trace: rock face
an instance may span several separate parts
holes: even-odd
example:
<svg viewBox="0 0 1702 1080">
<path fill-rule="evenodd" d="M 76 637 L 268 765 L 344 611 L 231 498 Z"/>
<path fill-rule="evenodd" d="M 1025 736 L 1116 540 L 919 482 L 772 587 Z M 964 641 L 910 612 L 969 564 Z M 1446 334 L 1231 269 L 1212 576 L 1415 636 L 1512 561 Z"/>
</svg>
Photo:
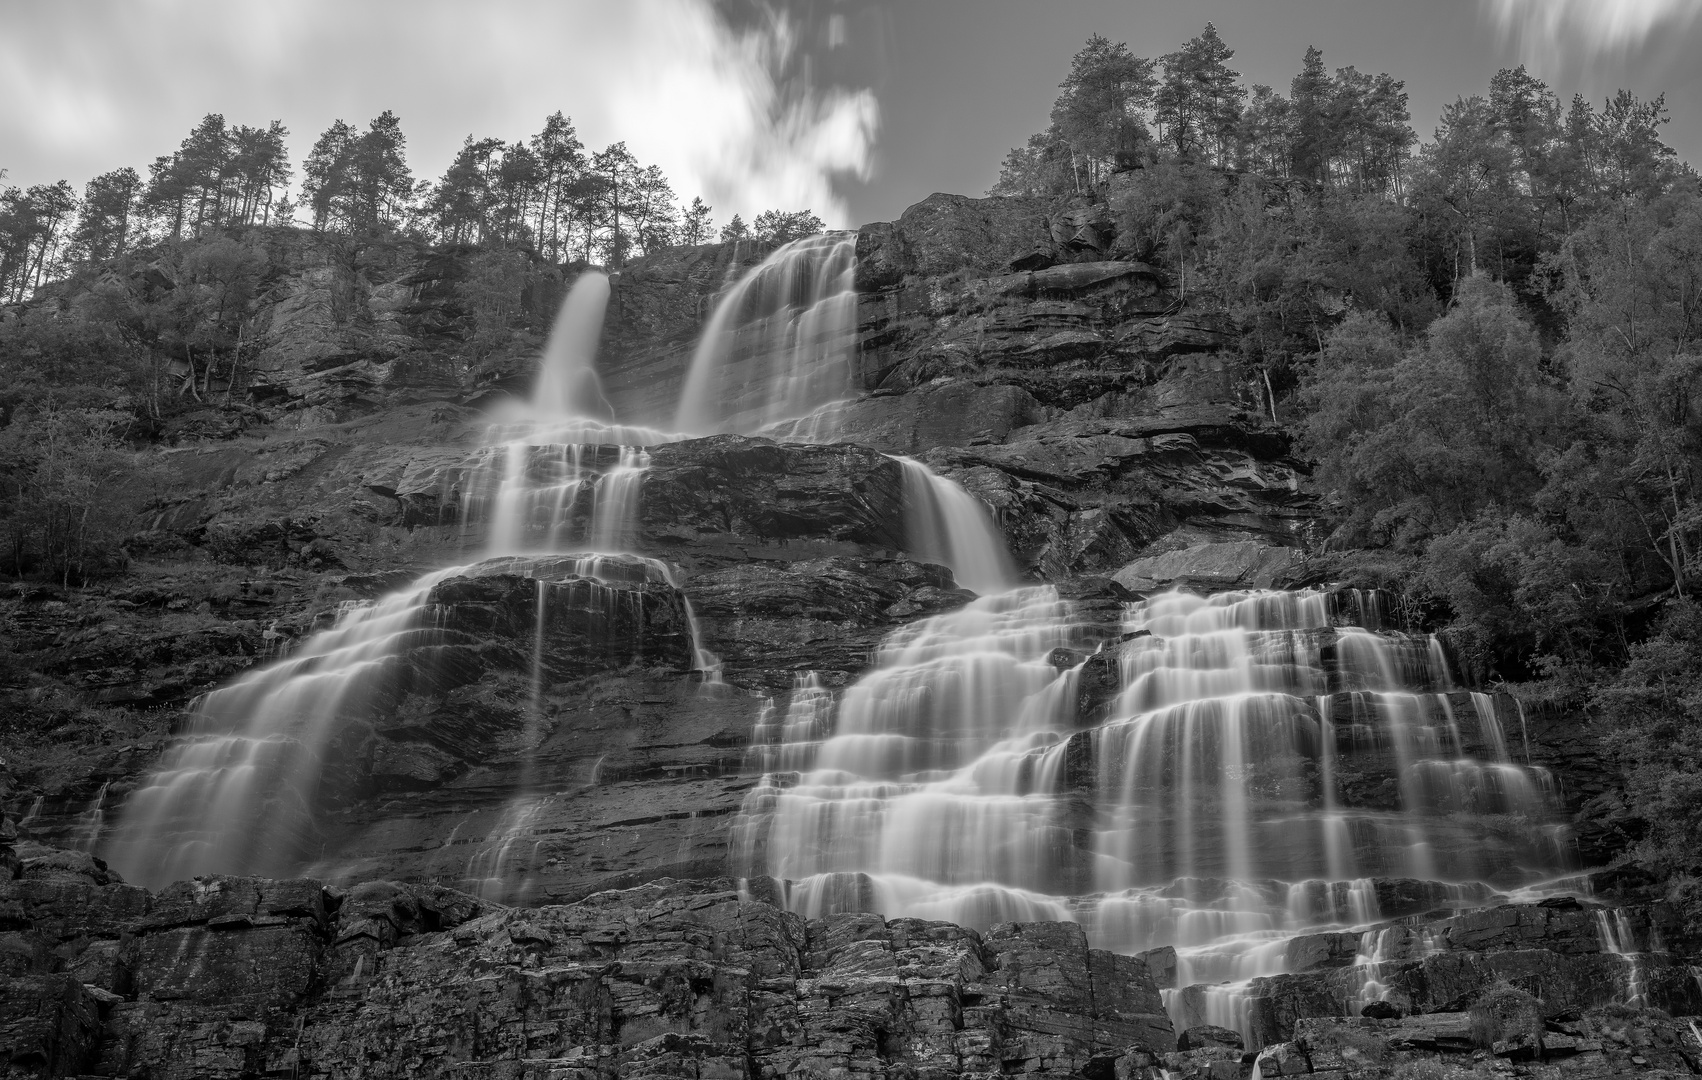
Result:
<svg viewBox="0 0 1702 1080">
<path fill-rule="evenodd" d="M 945 923 L 852 914 L 808 921 L 773 904 L 774 882 L 664 881 L 626 892 L 602 892 L 573 905 L 510 910 L 446 889 L 379 881 L 341 891 L 308 881 L 208 877 L 153 893 L 122 884 L 86 856 L 42 855 L 25 861 L 21 878 L 0 883 L 1 1001 L 19 1006 L 0 1021 L 0 1046 L 18 1075 L 460 1077 L 471 1067 L 504 1076 L 861 1076 L 1023 1073 L 1062 1077 L 1109 1066 L 1132 1045 L 1144 1054 L 1170 1051 L 1176 1037 L 1143 961 L 1090 949 L 1080 928 L 1069 924 L 1003 924 L 981 934 Z"/>
<path fill-rule="evenodd" d="M 1109 1076 L 1143 1080 L 1264 1076 L 1390 1077 L 1493 1056 L 1499 1076 L 1690 1076 L 1702 1051 L 1684 1022 L 1608 1003 L 1616 981 L 1641 977 L 1650 1003 L 1694 1012 L 1697 992 L 1689 973 L 1654 953 L 1633 957 L 1603 953 L 1595 927 L 1602 909 L 1580 904 L 1508 905 L 1429 923 L 1385 924 L 1376 967 L 1356 963 L 1358 933 L 1296 939 L 1299 972 L 1262 987 L 1257 1048 L 1244 1048 L 1241 1034 L 1201 1021 L 1176 1030 L 1160 998 L 1169 970 L 1163 957 L 1132 958 L 1090 948 L 1080 926 L 1067 923 L 998 924 L 982 933 L 945 923 L 853 913 L 809 920 L 783 909 L 775 881 L 665 880 L 568 904 L 511 909 L 442 887 L 375 880 L 339 890 L 313 880 L 208 877 L 151 892 L 123 883 L 87 854 L 32 848 L 0 884 L 0 1047 L 13 1076 L 299 1077 L 506 1076 Z M 1392 979 L 1399 990 L 1364 1018 L 1349 1015 L 1353 994 L 1369 979 Z M 1640 935 L 1677 929 L 1657 906 L 1627 913 Z"/>
</svg>

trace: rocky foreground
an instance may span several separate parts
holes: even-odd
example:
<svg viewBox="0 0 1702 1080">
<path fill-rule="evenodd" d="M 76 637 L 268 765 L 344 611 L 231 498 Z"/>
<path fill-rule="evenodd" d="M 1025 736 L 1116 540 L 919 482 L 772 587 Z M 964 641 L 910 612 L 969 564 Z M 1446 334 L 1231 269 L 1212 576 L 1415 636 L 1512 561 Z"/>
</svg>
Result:
<svg viewBox="0 0 1702 1080">
<path fill-rule="evenodd" d="M 1289 945 L 1296 972 L 1260 1002 L 1254 1026 L 1278 1042 L 1246 1052 L 1237 1033 L 1202 1023 L 1177 1032 L 1162 999 L 1175 959 L 1168 948 L 1134 958 L 1092 948 L 1076 923 L 1004 923 L 981 932 L 946 923 L 854 913 L 810 920 L 783 909 L 773 880 L 664 880 L 567 904 L 510 909 L 443 887 L 381 880 L 340 890 L 311 879 L 204 877 L 151 892 L 125 883 L 89 854 L 12 844 L 11 823 L 0 829 L 0 1076 L 287 1077 L 718 1078 L 753 1077 L 914 1078 L 1013 1075 L 1114 1080 L 1489 1075 L 1543 1077 L 1688 1076 L 1702 1071 L 1702 1041 L 1691 1022 L 1610 1003 L 1634 979 L 1648 1002 L 1693 1012 L 1700 1001 L 1695 976 L 1663 955 L 1625 956 L 1606 952 L 1598 928 L 1604 909 L 1569 899 L 1418 916 L 1369 931 L 1310 935 Z M 1399 990 L 1358 1017 L 1340 1017 L 1372 971 Z M 1679 931 L 1661 904 L 1624 912 L 1645 937 Z M 1370 970 L 1355 960 L 1377 933 L 1388 962 Z"/>
</svg>

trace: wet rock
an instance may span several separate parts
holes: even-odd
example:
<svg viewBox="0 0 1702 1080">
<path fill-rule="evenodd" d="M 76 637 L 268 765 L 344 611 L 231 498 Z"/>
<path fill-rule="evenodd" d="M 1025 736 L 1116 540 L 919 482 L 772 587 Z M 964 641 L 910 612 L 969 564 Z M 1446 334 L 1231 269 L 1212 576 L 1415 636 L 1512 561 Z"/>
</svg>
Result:
<svg viewBox="0 0 1702 1080">
<path fill-rule="evenodd" d="M 1205 1024 L 1188 1027 L 1177 1038 L 1177 1051 L 1187 1051 L 1218 1047 L 1239 1051 L 1243 1048 L 1244 1040 L 1238 1032 L 1223 1027 Z"/>
<path fill-rule="evenodd" d="M 642 483 L 641 524 L 648 544 L 687 563 L 712 558 L 743 561 L 752 558 L 800 559 L 900 551 L 905 545 L 900 469 L 897 462 L 873 450 L 852 445 L 824 446 L 785 444 L 737 436 L 721 436 L 656 447 Z"/>
<path fill-rule="evenodd" d="M 722 658 L 726 679 L 739 685 L 787 691 L 806 673 L 813 672 L 829 686 L 843 685 L 864 668 L 882 636 L 901 624 L 961 607 L 975 595 L 957 587 L 947 568 L 904 560 L 833 557 L 792 562 L 749 563 L 696 574 L 686 583 L 705 646 Z"/>
<path fill-rule="evenodd" d="M 72 976 L 48 974 L 17 977 L 0 976 L 0 1065 L 5 1066 L 5 1076 L 73 1076 L 83 1073 L 93 1059 L 100 1034 L 99 1002 Z"/>
<path fill-rule="evenodd" d="M 1263 545 L 1253 541 L 1202 544 L 1134 560 L 1119 569 L 1112 579 L 1131 591 L 1146 592 L 1181 587 L 1210 591 L 1238 588 L 1270 588 L 1294 570 L 1301 556 L 1297 549 Z"/>
</svg>

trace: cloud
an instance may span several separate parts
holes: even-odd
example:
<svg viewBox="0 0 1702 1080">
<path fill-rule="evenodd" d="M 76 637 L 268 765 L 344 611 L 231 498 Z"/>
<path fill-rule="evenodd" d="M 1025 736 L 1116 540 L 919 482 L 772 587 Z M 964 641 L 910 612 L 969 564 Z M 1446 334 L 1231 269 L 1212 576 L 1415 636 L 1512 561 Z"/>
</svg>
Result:
<svg viewBox="0 0 1702 1080">
<path fill-rule="evenodd" d="M 702 193 L 720 220 L 769 208 L 813 209 L 831 224 L 849 224 L 835 179 L 868 176 L 879 126 L 879 104 L 868 88 L 812 84 L 800 23 L 774 10 L 735 29 L 705 0 L 493 0 L 473 7 L 455 0 L 298 0 L 290 5 L 258 0 L 0 0 L 0 100 L 0 165 L 15 183 L 67 178 L 77 182 L 118 165 L 142 166 L 174 148 L 203 113 L 220 112 L 232 123 L 286 122 L 298 164 L 318 134 L 337 118 L 360 124 L 387 108 L 400 115 L 416 176 L 439 176 L 465 136 L 524 139 L 558 108 L 569 114 L 592 149 L 623 139 L 643 163 L 660 165 L 684 201 Z"/>
<path fill-rule="evenodd" d="M 710 202 L 751 212 L 765 208 L 814 209 L 833 225 L 847 225 L 844 203 L 832 190 L 832 178 L 847 175 L 868 179 L 879 120 L 878 103 L 869 89 L 816 88 L 804 74 L 787 74 L 800 50 L 798 27 L 779 13 L 754 28 L 734 32 L 703 6 L 669 7 L 673 18 L 662 18 L 656 44 L 672 59 L 631 81 L 612 102 L 617 128 L 637 132 L 680 155 L 677 174 L 695 177 Z"/>
<path fill-rule="evenodd" d="M 1516 41 L 1524 58 L 1534 66 L 1551 67 L 1557 62 L 1582 61 L 1587 64 L 1604 57 L 1617 57 L 1645 46 L 1658 31 L 1687 28 L 1702 12 L 1702 0 L 1482 0 L 1487 11 L 1496 22 L 1504 36 Z"/>
</svg>

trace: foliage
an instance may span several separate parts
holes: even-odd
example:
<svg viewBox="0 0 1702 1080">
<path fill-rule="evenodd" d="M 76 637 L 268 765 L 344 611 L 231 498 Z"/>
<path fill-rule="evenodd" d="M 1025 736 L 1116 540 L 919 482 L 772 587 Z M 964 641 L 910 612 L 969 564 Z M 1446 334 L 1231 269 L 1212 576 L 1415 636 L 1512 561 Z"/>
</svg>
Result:
<svg viewBox="0 0 1702 1080">
<path fill-rule="evenodd" d="M 1140 167 L 1165 154 L 1223 169 L 1233 168 L 1275 178 L 1300 180 L 1338 191 L 1399 197 L 1405 192 L 1410 151 L 1415 142 L 1404 84 L 1387 74 L 1366 75 L 1349 66 L 1330 75 L 1317 48 L 1308 50 L 1286 98 L 1268 86 L 1243 87 L 1229 62 L 1236 55 L 1209 22 L 1202 33 L 1156 61 L 1135 56 L 1126 45 L 1095 34 L 1076 55 L 1052 110 L 1050 127 L 1008 153 L 989 195 L 1059 195 L 1089 191 L 1119 169 Z"/>
<path fill-rule="evenodd" d="M 134 417 L 113 409 L 63 407 L 50 399 L 15 413 L 0 433 L 0 536 L 4 536 L 6 568 L 18 575 L 35 568 L 65 581 L 79 581 L 122 562 L 121 539 L 132 527 L 133 516 L 148 493 L 144 482 L 149 470 L 122 441 Z"/>
<path fill-rule="evenodd" d="M 1424 341 L 1404 348 L 1394 328 L 1379 316 L 1350 317 L 1331 338 L 1303 386 L 1305 444 L 1319 462 L 1322 480 L 1342 498 L 1347 535 L 1363 541 L 1414 547 L 1455 528 L 1490 507 L 1521 509 L 1540 482 L 1542 452 L 1557 421 L 1562 398 L 1542 366 L 1538 339 L 1505 287 L 1476 277 L 1464 283 L 1454 309 L 1430 325 Z"/>
<path fill-rule="evenodd" d="M 1118 157 L 1135 154 L 1150 137 L 1142 113 L 1153 104 L 1155 85 L 1153 60 L 1135 57 L 1124 43 L 1114 43 L 1095 33 L 1073 59 L 1070 72 L 1053 107 L 1051 118 L 1058 142 L 1070 152 L 1071 177 L 1078 192 L 1085 183 L 1095 183 Z"/>
<path fill-rule="evenodd" d="M 405 140 L 398 118 L 387 109 L 361 132 L 339 119 L 318 138 L 304 165 L 303 197 L 311 210 L 315 229 L 368 234 L 401 221 L 414 187 L 405 154 Z"/>
<path fill-rule="evenodd" d="M 752 231 L 756 239 L 772 243 L 784 243 L 821 233 L 825 230 L 825 224 L 809 210 L 790 212 L 776 210 L 768 210 L 758 214 L 752 223 Z"/>
<path fill-rule="evenodd" d="M 1669 605 L 1654 635 L 1631 647 L 1628 663 L 1594 689 L 1589 703 L 1601 726 L 1612 733 L 1607 746 L 1620 763 L 1627 779 L 1627 793 L 1648 827 L 1632 858 L 1636 863 L 1666 878 L 1688 880 L 1689 908 L 1702 912 L 1702 901 L 1695 884 L 1702 876 L 1702 849 L 1695 841 L 1702 832 L 1702 605 L 1687 599 Z"/>
</svg>

